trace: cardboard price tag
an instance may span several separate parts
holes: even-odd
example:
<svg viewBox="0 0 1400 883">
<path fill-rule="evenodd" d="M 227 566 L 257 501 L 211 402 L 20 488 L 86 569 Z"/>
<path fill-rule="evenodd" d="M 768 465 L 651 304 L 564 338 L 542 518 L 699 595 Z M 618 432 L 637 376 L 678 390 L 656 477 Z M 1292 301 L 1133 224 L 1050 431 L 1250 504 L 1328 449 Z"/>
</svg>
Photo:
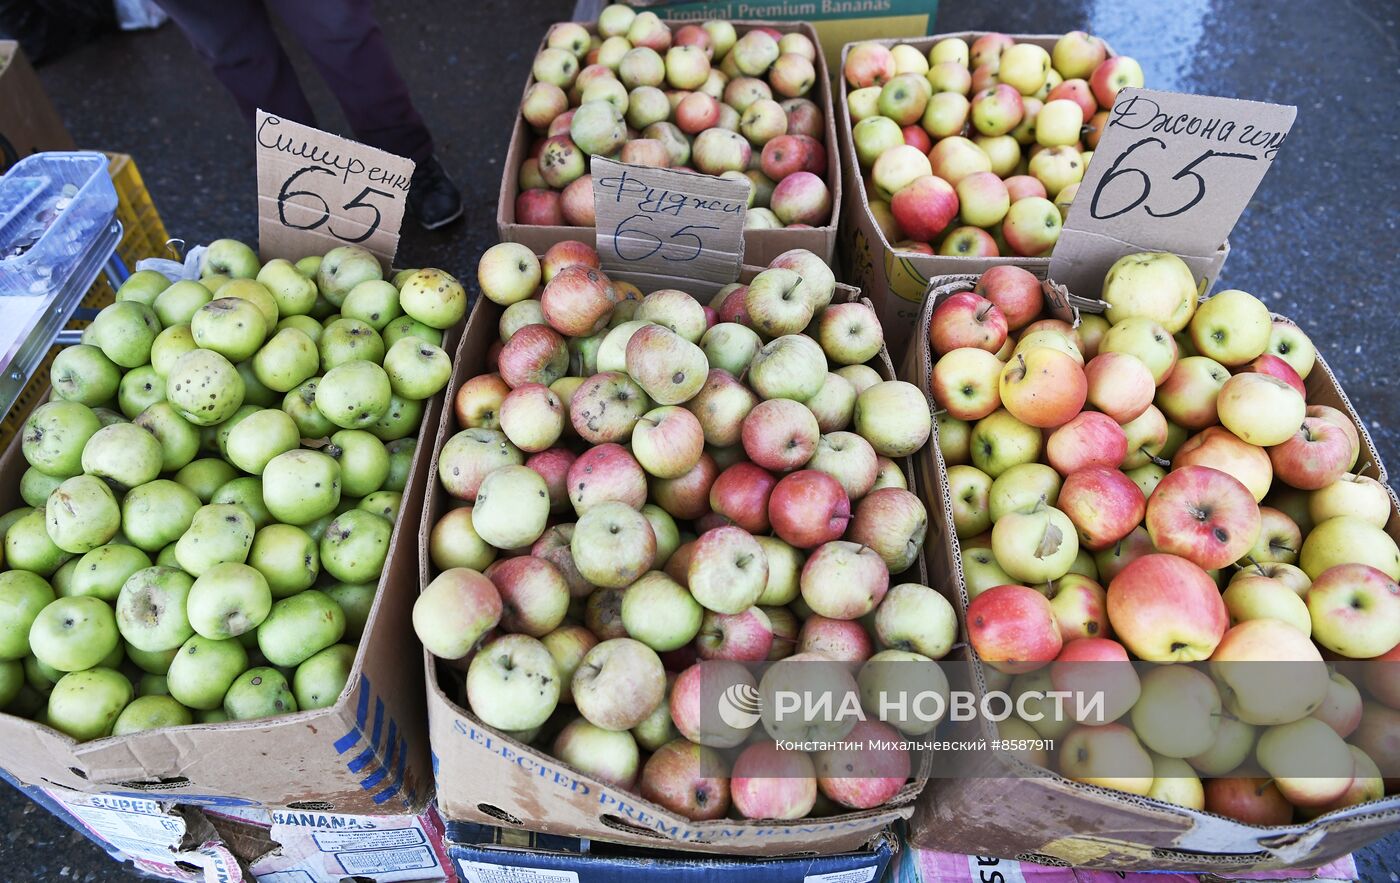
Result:
<svg viewBox="0 0 1400 883">
<path fill-rule="evenodd" d="M 396 252 L 402 218 L 415 164 L 410 160 L 258 110 L 255 129 L 256 135 L 260 257 L 295 259 L 352 243 L 369 249 L 389 268 Z"/>
<path fill-rule="evenodd" d="M 1167 251 L 1181 256 L 1197 273 L 1224 243 L 1278 153 L 1296 117 L 1295 107 L 1240 100 L 1131 88 L 1120 91 L 1051 258 L 1049 275 L 1078 295 L 1094 297 L 1100 294 L 1103 274 L 1117 258 L 1140 250 Z"/>
<path fill-rule="evenodd" d="M 597 233 L 596 245 L 604 271 L 621 278 L 680 277 L 698 282 L 725 284 L 736 280 L 742 265 L 744 224 L 749 186 L 744 182 L 686 172 L 625 164 L 594 156 L 591 162 Z"/>
</svg>

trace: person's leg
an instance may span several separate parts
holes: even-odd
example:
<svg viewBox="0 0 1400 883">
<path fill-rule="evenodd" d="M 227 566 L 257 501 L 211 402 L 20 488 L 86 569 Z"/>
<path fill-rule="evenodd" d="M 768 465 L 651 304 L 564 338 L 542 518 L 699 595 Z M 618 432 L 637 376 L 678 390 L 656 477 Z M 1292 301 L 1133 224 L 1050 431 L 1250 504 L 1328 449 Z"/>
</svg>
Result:
<svg viewBox="0 0 1400 883">
<path fill-rule="evenodd" d="M 460 193 L 434 155 L 433 139 L 411 99 L 407 85 L 399 73 L 372 10 L 370 0 L 271 0 L 280 19 L 297 37 L 336 96 L 358 141 L 413 160 L 416 166 L 406 207 L 420 224 L 432 230 L 460 218 L 463 210 Z"/>
<path fill-rule="evenodd" d="M 270 0 L 277 15 L 306 50 L 338 100 L 358 141 L 422 163 L 433 155 L 433 141 L 409 94 L 408 87 L 399 73 L 373 12 L 370 0 Z"/>
<path fill-rule="evenodd" d="M 274 32 L 262 0 L 157 0 L 158 4 L 169 14 L 234 98 L 244 116 L 251 122 L 257 109 L 308 125 L 315 125 L 315 116 L 284 50 Z"/>
</svg>

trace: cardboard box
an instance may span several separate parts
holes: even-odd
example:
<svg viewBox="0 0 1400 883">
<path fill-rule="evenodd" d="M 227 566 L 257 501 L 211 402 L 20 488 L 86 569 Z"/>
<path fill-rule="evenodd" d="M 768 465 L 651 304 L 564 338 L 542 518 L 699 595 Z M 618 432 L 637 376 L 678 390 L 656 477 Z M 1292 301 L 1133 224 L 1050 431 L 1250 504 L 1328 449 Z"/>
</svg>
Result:
<svg viewBox="0 0 1400 883">
<path fill-rule="evenodd" d="M 841 243 L 844 277 L 868 294 L 875 303 L 886 333 L 886 341 L 896 362 L 902 361 L 925 294 L 932 279 L 953 274 L 980 274 L 994 265 L 1011 264 L 1025 268 L 1043 279 L 1047 275 L 1050 257 L 1029 258 L 1010 256 L 983 258 L 935 256 L 895 250 L 874 220 L 852 138 L 852 128 L 847 101 L 848 86 L 842 77 L 835 97 L 845 202 L 842 212 Z M 1203 261 L 1188 261 L 1204 294 L 1210 291 L 1230 251 L 1226 241 L 1213 256 Z M 926 52 L 939 40 L 956 36 L 970 42 L 986 32 L 960 32 L 910 40 L 884 39 L 875 41 L 889 46 L 905 42 Z M 1060 35 L 1012 35 L 1017 42 L 1029 42 L 1051 50 Z M 840 71 L 844 66 L 849 45 L 842 50 Z"/>
<path fill-rule="evenodd" d="M 74 151 L 76 146 L 17 41 L 0 39 L 0 174 L 19 160 L 39 151 Z"/>
<path fill-rule="evenodd" d="M 424 498 L 426 467 L 443 401 L 441 393 L 429 402 L 419 429 L 418 443 L 383 573 L 345 690 L 331 707 L 256 720 L 165 728 L 81 743 L 33 720 L 0 713 L 0 736 L 5 770 L 26 784 L 125 799 L 156 799 L 190 805 L 236 807 L 277 807 L 365 814 L 418 813 L 431 797 L 431 778 L 420 668 L 403 661 L 417 651 L 409 618 L 417 590 L 417 535 Z M 18 481 L 27 465 L 17 436 L 0 459 L 0 512 L 22 506 Z M 448 332 L 449 348 L 458 332 Z"/>
<path fill-rule="evenodd" d="M 831 265 L 835 259 L 837 229 L 843 198 L 839 150 L 833 111 L 831 84 L 825 60 L 820 54 L 816 60 L 817 75 L 815 93 L 808 96 L 824 114 L 827 165 L 826 182 L 831 194 L 832 214 L 827 226 L 808 229 L 746 230 L 744 236 L 744 264 L 766 266 L 781 253 L 794 248 L 809 249 Z M 516 224 L 515 213 L 519 169 L 536 136 L 517 112 L 505 164 L 498 201 L 497 226 L 500 240 L 523 243 L 539 255 L 560 241 L 575 239 L 590 241 L 594 238 L 593 228 Z M 803 33 L 816 43 L 817 34 L 810 24 L 803 22 L 736 22 L 736 30 L 741 34 L 760 25 L 783 32 Z M 526 91 L 535 83 L 532 75 L 527 80 Z M 596 30 L 595 25 L 589 24 L 590 32 Z"/>
<path fill-rule="evenodd" d="M 440 676 L 447 669 L 425 652 L 423 657 L 427 682 L 429 729 L 439 808 L 448 823 L 466 821 L 643 846 L 748 856 L 776 856 L 797 853 L 824 855 L 860 849 L 896 820 L 909 817 L 932 762 L 926 755 L 915 759 L 913 778 L 888 804 L 872 810 L 789 822 L 738 820 L 695 822 L 577 771 L 560 760 L 481 723 L 461 702 L 461 687 Z M 469 318 L 447 391 L 449 403 L 462 382 L 485 371 L 486 351 L 497 338 L 501 307 L 479 296 Z M 420 539 L 420 580 L 425 586 L 433 575 L 427 546 L 431 529 L 452 502 L 436 478 L 437 453 L 458 428 L 451 407 L 447 406 L 427 470 L 428 492 Z M 893 380 L 894 368 L 882 351 L 877 370 Z M 860 297 L 855 289 L 838 284 L 836 298 L 850 300 Z M 740 280 L 748 282 L 759 270 L 746 267 Z M 915 477 L 907 460 L 904 467 L 913 490 Z M 922 582 L 928 582 L 922 559 L 918 565 Z M 942 545 L 933 535 L 928 542 Z"/>
<path fill-rule="evenodd" d="M 1400 816 L 1400 795 L 1335 812 L 1310 822 L 1267 828 L 1247 825 L 1226 818 L 1112 790 L 1081 784 L 1045 770 L 1030 778 L 1025 767 L 1002 753 L 979 753 L 976 767 L 960 778 L 931 780 L 910 824 L 910 840 L 919 847 L 1033 862 L 1118 870 L 1205 870 L 1238 871 L 1317 866 L 1341 857 L 1393 831 Z M 960 544 L 954 531 L 945 462 L 936 444 L 930 444 L 918 459 L 919 486 L 932 520 L 941 521 L 942 544 L 931 541 L 924 548 L 932 572 L 950 574 L 950 599 L 962 617 L 969 601 L 962 570 Z M 933 279 L 919 319 L 916 341 L 904 363 L 901 376 L 928 392 L 933 360 L 926 331 L 934 305 L 957 292 L 971 290 L 978 276 L 960 275 Z M 1350 416 L 1363 442 L 1360 471 L 1385 482 L 1386 474 L 1368 432 L 1321 354 L 1307 380 L 1308 402 L 1336 407 Z M 984 719 L 967 725 L 966 737 L 994 737 L 995 727 Z M 1392 513 L 1386 531 L 1400 542 L 1400 504 L 1392 494 Z M 984 690 L 979 661 L 973 682 Z"/>
<path fill-rule="evenodd" d="M 614 847 L 607 844 L 554 835 L 536 834 L 467 823 L 448 823 L 448 848 L 461 883 L 598 883 L 658 881 L 691 881 L 709 883 L 868 883 L 881 879 L 898 847 L 898 841 L 889 831 L 882 833 L 860 849 L 835 855 L 761 859 L 718 856 L 711 857 L 663 850 Z"/>
<path fill-rule="evenodd" d="M 938 5 L 937 0 L 826 0 L 822 2 L 791 2 L 787 0 L 750 0 L 744 3 L 733 0 L 642 0 L 630 4 L 638 9 L 648 9 L 667 19 L 675 21 L 698 21 L 711 19 L 788 21 L 803 20 L 813 24 L 821 40 L 820 44 L 829 66 L 839 59 L 842 46 L 847 43 L 878 38 L 911 38 L 933 33 Z M 609 0 L 578 0 L 574 14 L 575 21 L 595 21 Z"/>
</svg>

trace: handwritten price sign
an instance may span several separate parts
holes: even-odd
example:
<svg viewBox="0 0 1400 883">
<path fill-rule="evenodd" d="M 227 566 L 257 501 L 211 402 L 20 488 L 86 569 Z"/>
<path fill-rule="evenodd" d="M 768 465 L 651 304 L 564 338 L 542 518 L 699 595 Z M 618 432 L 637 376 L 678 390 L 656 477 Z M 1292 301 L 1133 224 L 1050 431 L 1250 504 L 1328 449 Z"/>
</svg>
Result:
<svg viewBox="0 0 1400 883">
<path fill-rule="evenodd" d="M 260 250 L 264 259 L 280 257 L 292 259 L 325 252 L 340 245 L 355 244 L 369 249 L 388 266 L 393 262 L 414 164 L 409 160 L 259 111 L 256 123 Z"/>
<path fill-rule="evenodd" d="M 725 284 L 737 278 L 742 263 L 744 222 L 749 188 L 746 183 L 691 173 L 629 165 L 594 156 L 591 163 L 597 230 L 597 246 L 605 271 L 626 276 L 656 276 L 681 277 L 695 282 Z"/>
<path fill-rule="evenodd" d="M 1296 116 L 1295 107 L 1143 89 L 1125 89 L 1118 95 L 1052 257 L 1049 275 L 1078 295 L 1097 296 L 1103 274 L 1116 258 L 1135 251 L 1162 250 L 1180 255 L 1189 263 L 1213 260 L 1282 147 Z"/>
</svg>

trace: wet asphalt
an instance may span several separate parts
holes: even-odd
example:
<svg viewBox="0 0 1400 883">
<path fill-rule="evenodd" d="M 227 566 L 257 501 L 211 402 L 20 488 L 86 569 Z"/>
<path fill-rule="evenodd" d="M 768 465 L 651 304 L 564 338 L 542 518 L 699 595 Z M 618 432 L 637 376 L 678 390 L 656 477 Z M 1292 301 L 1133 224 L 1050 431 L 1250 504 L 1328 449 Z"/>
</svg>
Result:
<svg viewBox="0 0 1400 883">
<path fill-rule="evenodd" d="M 938 32 L 993 29 L 1011 33 L 1057 33 L 1079 27 L 1105 37 L 1118 52 L 1138 58 L 1152 87 L 1296 105 L 1299 117 L 1278 158 L 1231 237 L 1233 250 L 1217 287 L 1243 288 L 1299 322 L 1325 354 L 1393 471 L 1400 462 L 1400 291 L 1395 282 L 1400 192 L 1393 158 L 1400 153 L 1400 129 L 1393 117 L 1400 100 L 1400 5 L 1352 0 L 1323 4 L 1261 0 L 1184 0 L 1176 3 L 1040 0 L 1015 4 L 946 0 L 936 22 Z M 226 95 L 175 28 L 106 36 L 40 68 L 41 78 L 79 145 L 133 154 L 169 232 L 193 244 L 224 236 L 256 241 L 255 177 L 251 133 Z M 433 233 L 404 224 L 400 265 L 441 267 L 470 279 L 479 253 L 495 242 L 496 196 L 513 115 L 535 46 L 549 22 L 570 17 L 570 0 L 416 0 L 380 6 L 381 24 L 436 140 L 439 156 L 464 192 L 464 222 Z M 120 868 L 95 846 L 6 785 L 0 791 L 0 879 L 95 881 L 141 879 Z M 345 132 L 344 118 L 300 49 L 288 47 L 324 129 Z M 1362 881 L 1400 880 L 1400 833 L 1358 854 Z"/>
</svg>

